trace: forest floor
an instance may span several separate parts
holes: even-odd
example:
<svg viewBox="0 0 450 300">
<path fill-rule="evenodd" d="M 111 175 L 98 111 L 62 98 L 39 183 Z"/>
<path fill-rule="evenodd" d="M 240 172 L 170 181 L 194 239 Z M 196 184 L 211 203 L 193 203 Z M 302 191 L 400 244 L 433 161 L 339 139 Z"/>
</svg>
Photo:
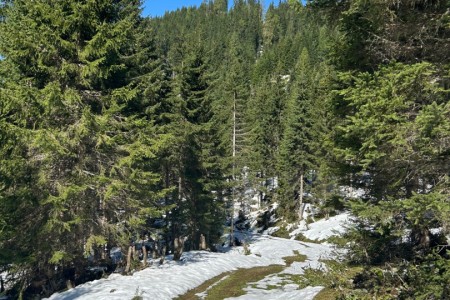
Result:
<svg viewBox="0 0 450 300">
<path fill-rule="evenodd" d="M 293 235 L 290 239 L 263 235 L 246 233 L 241 238 L 246 240 L 248 247 L 233 247 L 222 253 L 202 251 L 184 252 L 181 261 L 173 261 L 170 255 L 166 258 L 165 264 L 160 265 L 155 261 L 149 260 L 151 266 L 130 276 L 112 274 L 107 278 L 85 283 L 65 292 L 53 294 L 49 299 L 53 300 L 88 299 L 104 300 L 109 299 L 175 299 L 230 299 L 312 299 L 330 291 L 323 288 L 330 283 L 323 282 L 329 267 L 337 261 L 341 251 L 334 245 L 323 240 L 341 232 L 348 219 L 348 214 L 335 216 L 312 224 L 300 236 L 308 236 L 308 241 L 317 239 L 316 243 L 295 240 Z"/>
</svg>

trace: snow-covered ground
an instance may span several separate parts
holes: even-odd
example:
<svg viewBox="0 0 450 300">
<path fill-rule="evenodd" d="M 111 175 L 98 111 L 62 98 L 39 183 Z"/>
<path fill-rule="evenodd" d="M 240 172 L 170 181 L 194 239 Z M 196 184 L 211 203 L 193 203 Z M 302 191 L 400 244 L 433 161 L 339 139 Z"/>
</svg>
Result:
<svg viewBox="0 0 450 300">
<path fill-rule="evenodd" d="M 10 288 L 11 287 L 14 280 L 11 276 L 7 271 L 3 271 L 5 272 L 0 273 L 0 277 L 3 283 L 3 287 L 6 289 Z M 0 295 L 0 300 L 2 299 Z"/>
<path fill-rule="evenodd" d="M 333 245 L 308 243 L 272 237 L 265 235 L 253 235 L 249 247 L 251 254 L 245 255 L 242 248 L 235 248 L 225 253 L 215 253 L 203 251 L 194 251 L 183 254 L 182 261 L 176 262 L 169 257 L 163 265 L 158 265 L 154 263 L 151 267 L 128 276 L 113 274 L 107 278 L 86 283 L 68 291 L 52 295 L 49 299 L 53 300 L 88 299 L 102 300 L 117 299 L 130 299 L 136 295 L 141 295 L 145 299 L 171 299 L 188 291 L 200 285 L 205 281 L 223 273 L 241 268 L 249 268 L 274 264 L 285 264 L 283 257 L 294 255 L 296 251 L 307 256 L 307 260 L 303 262 L 295 262 L 279 274 L 272 274 L 246 288 L 247 294 L 237 298 L 229 298 L 242 300 L 255 299 L 261 300 L 268 299 L 312 299 L 323 287 L 308 287 L 300 290 L 298 285 L 286 281 L 281 274 L 302 274 L 305 268 L 325 268 L 318 259 L 327 259 L 333 255 Z M 340 230 L 342 221 L 349 215 L 343 215 L 324 220 L 316 226 L 310 226 L 310 230 L 301 232 L 313 239 L 321 239 L 324 235 L 317 226 L 322 226 L 331 233 L 333 229 Z M 266 288 L 271 284 L 271 290 Z"/>
<path fill-rule="evenodd" d="M 332 236 L 339 235 L 346 231 L 346 227 L 349 223 L 349 213 L 344 213 L 329 218 L 328 220 L 323 219 L 308 225 L 308 229 L 304 221 L 299 225 L 297 229 L 293 230 L 290 235 L 293 239 L 296 235 L 301 234 L 311 240 L 316 240 L 321 241 L 326 239 Z"/>
</svg>

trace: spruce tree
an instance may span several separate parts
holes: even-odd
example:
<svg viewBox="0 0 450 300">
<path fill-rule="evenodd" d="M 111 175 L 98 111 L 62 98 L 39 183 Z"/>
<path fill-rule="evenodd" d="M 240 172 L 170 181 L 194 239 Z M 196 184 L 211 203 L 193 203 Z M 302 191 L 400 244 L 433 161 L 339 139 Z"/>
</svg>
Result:
<svg viewBox="0 0 450 300">
<path fill-rule="evenodd" d="M 246 113 L 250 129 L 248 133 L 248 141 L 249 147 L 247 155 L 246 164 L 249 168 L 249 179 L 254 190 L 259 192 L 259 203 L 263 196 L 269 194 L 271 187 L 266 186 L 274 177 L 278 175 L 276 171 L 276 164 L 277 154 L 280 143 L 283 127 L 282 113 L 287 95 L 286 90 L 290 76 L 284 76 L 274 73 L 272 69 L 268 74 L 261 74 L 262 78 L 254 79 L 260 81 L 255 84 L 251 97 L 250 97 Z"/>
<path fill-rule="evenodd" d="M 432 78 L 440 77 L 436 67 L 428 63 L 421 63 L 410 65 L 397 63 L 382 67 L 374 73 L 362 72 L 353 75 L 349 73 L 342 74 L 341 81 L 346 87 L 339 91 L 334 100 L 335 112 L 345 112 L 346 116 L 340 120 L 334 137 L 336 154 L 343 173 L 350 168 L 356 171 L 352 177 L 353 184 L 364 187 L 367 192 L 366 197 L 351 202 L 350 207 L 358 219 L 352 235 L 353 241 L 350 247 L 350 256 L 352 260 L 369 265 L 387 263 L 397 265 L 402 271 L 397 274 L 405 280 L 403 285 L 420 282 L 427 276 L 434 272 L 441 274 L 427 281 L 428 290 L 413 286 L 405 289 L 403 295 L 445 295 L 446 291 L 441 287 L 450 273 L 446 263 L 445 254 L 435 255 L 438 245 L 449 245 L 443 237 L 448 234 L 448 213 L 450 209 L 448 184 L 449 160 L 448 134 L 449 118 L 448 92 L 440 87 L 440 83 Z M 431 232 L 435 226 L 443 229 L 437 235 Z M 437 267 L 428 269 L 429 264 Z M 409 278 L 402 274 L 412 274 Z"/>
<path fill-rule="evenodd" d="M 159 209 L 152 206 L 161 195 L 157 187 L 158 175 L 152 171 L 152 162 L 161 142 L 151 128 L 152 115 L 143 115 L 139 108 L 145 105 L 145 92 L 151 83 L 143 80 L 154 66 L 149 65 L 154 58 L 143 53 L 144 48 L 135 32 L 140 30 L 140 3 L 135 1 L 85 1 L 15 1 L 5 9 L 5 18 L 0 31 L 0 52 L 4 59 L 2 63 L 2 116 L 2 132 L 9 133 L 2 136 L 1 151 L 5 154 L 1 169 L 10 179 L 2 181 L 0 210 L 5 213 L 6 228 L 10 228 L 10 235 L 2 235 L 0 245 L 2 249 L 16 248 L 18 253 L 7 255 L 22 264 L 18 270 L 25 270 L 21 290 L 26 288 L 30 278 L 60 276 L 55 273 L 55 265 L 60 269 L 76 267 L 84 273 L 85 255 L 94 255 L 94 259 L 105 257 L 103 247 L 112 243 L 125 244 L 143 223 L 143 218 L 156 214 Z M 122 221 L 125 226 L 121 229 L 114 224 Z M 12 169 L 20 161 L 18 173 Z M 25 232 L 27 238 L 17 232 Z M 140 66 L 143 60 L 150 61 Z"/>
<path fill-rule="evenodd" d="M 313 94 L 311 90 L 312 82 L 312 71 L 308 52 L 305 47 L 301 54 L 296 69 L 294 82 L 292 88 L 291 97 L 288 102 L 284 113 L 285 117 L 285 122 L 282 140 L 280 144 L 279 157 L 278 161 L 280 176 L 280 193 L 282 201 L 282 205 L 287 212 L 292 211 L 292 208 L 297 207 L 300 211 L 303 200 L 303 194 L 305 190 L 304 184 L 308 172 L 316 168 L 316 160 L 315 132 L 313 110 Z M 296 204 L 299 203 L 300 207 Z"/>
</svg>

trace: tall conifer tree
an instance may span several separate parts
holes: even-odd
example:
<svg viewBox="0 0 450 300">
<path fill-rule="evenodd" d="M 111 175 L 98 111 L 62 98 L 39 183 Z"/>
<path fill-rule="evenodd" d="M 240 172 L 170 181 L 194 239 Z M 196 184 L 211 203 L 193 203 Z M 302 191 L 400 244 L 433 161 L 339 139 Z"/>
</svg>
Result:
<svg viewBox="0 0 450 300">
<path fill-rule="evenodd" d="M 294 76 L 294 80 L 291 89 L 291 96 L 285 110 L 285 122 L 283 136 L 281 141 L 279 153 L 280 191 L 284 208 L 290 212 L 294 206 L 298 207 L 296 202 L 299 201 L 301 205 L 303 200 L 304 184 L 307 173 L 315 168 L 316 160 L 316 156 L 314 142 L 314 121 L 312 113 L 313 107 L 313 94 L 311 90 L 312 84 L 312 68 L 308 52 L 306 48 L 304 48 L 299 58 Z"/>
<path fill-rule="evenodd" d="M 140 108 L 146 105 L 144 99 L 146 88 L 152 83 L 142 79 L 150 79 L 153 75 L 146 76 L 156 67 L 151 65 L 154 58 L 143 52 L 144 46 L 136 35 L 139 28 L 140 1 L 98 1 L 15 1 L 6 8 L 5 19 L 0 26 L 0 52 L 4 59 L 1 64 L 3 77 L 2 82 L 2 132 L 9 132 L 3 136 L 1 151 L 5 154 L 1 169 L 9 179 L 2 182 L 0 206 L 12 235 L 0 237 L 1 249 L 16 248 L 17 252 L 7 256 L 14 261 L 23 264 L 25 273 L 22 289 L 26 288 L 28 278 L 52 277 L 56 266 L 64 268 L 75 266 L 82 270 L 86 254 L 103 255 L 99 247 L 111 242 L 122 243 L 143 224 L 145 218 L 159 211 L 152 206 L 161 195 L 157 189 L 158 175 L 153 172 L 151 162 L 160 143 L 150 127 L 153 116 L 141 114 Z M 122 228 L 112 225 L 120 221 L 127 225 Z M 20 172 L 12 172 L 17 162 Z M 26 238 L 16 230 L 26 233 Z"/>
</svg>

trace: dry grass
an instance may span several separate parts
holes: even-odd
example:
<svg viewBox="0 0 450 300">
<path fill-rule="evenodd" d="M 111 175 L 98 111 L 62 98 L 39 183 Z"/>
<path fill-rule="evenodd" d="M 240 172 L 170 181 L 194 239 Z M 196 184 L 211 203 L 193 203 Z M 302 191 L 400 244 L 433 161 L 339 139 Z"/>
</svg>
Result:
<svg viewBox="0 0 450 300">
<path fill-rule="evenodd" d="M 329 288 L 325 288 L 317 294 L 314 298 L 314 300 L 330 300 L 335 299 L 342 294 L 338 291 L 334 289 Z"/>
<path fill-rule="evenodd" d="M 173 299 L 176 300 L 196 300 L 200 298 L 195 294 L 200 293 L 206 291 L 208 288 L 221 280 L 225 277 L 229 275 L 231 272 L 225 272 L 204 282 L 204 283 L 197 287 L 188 291 L 187 293 L 176 298 Z"/>
<path fill-rule="evenodd" d="M 245 294 L 244 288 L 247 287 L 249 283 L 258 281 L 269 275 L 281 272 L 286 267 L 279 265 L 272 265 L 264 267 L 256 267 L 248 269 L 239 269 L 235 271 L 223 273 L 205 282 L 201 285 L 189 291 L 185 294 L 174 299 L 181 300 L 196 300 L 200 298 L 196 294 L 204 292 L 207 290 L 207 300 L 218 300 L 230 297 L 237 297 Z M 293 262 L 301 262 L 305 261 L 307 257 L 301 254 L 297 251 L 295 251 L 295 255 L 283 258 L 289 267 Z"/>
<path fill-rule="evenodd" d="M 248 286 L 249 283 L 258 281 L 264 278 L 268 275 L 281 272 L 284 268 L 282 265 L 271 265 L 270 266 L 260 267 L 256 267 L 248 269 L 239 269 L 235 271 L 221 274 L 205 282 L 201 285 L 189 291 L 185 294 L 174 299 L 181 300 L 196 300 L 200 298 L 195 294 L 205 292 L 208 288 L 206 300 L 218 300 L 227 298 L 240 296 L 245 294 L 244 288 Z"/>
<path fill-rule="evenodd" d="M 299 253 L 298 251 L 294 251 L 295 255 L 294 256 L 290 256 L 286 257 L 283 258 L 286 263 L 288 267 L 292 265 L 293 262 L 304 262 L 306 260 L 307 256 Z"/>
<path fill-rule="evenodd" d="M 209 290 L 207 294 L 206 300 L 217 300 L 224 299 L 230 297 L 237 297 L 245 294 L 244 288 L 248 286 L 248 284 L 252 282 L 256 282 L 262 279 L 271 274 L 278 273 L 282 271 L 285 267 L 278 265 L 272 265 L 264 267 L 258 267 L 247 269 L 240 269 L 230 274 L 230 276 L 220 282 Z"/>
</svg>

